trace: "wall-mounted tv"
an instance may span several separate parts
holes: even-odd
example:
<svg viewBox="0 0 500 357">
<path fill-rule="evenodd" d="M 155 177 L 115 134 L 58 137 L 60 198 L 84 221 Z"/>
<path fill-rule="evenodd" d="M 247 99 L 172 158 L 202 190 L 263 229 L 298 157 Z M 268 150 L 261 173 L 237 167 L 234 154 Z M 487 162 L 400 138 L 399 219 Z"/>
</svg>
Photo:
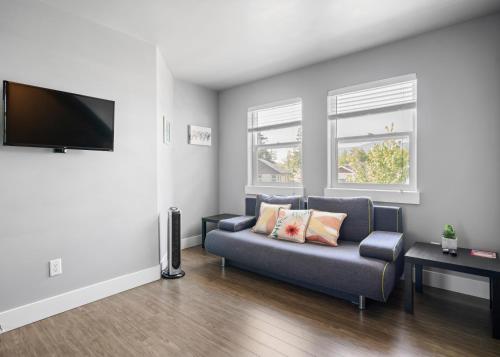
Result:
<svg viewBox="0 0 500 357">
<path fill-rule="evenodd" d="M 3 143 L 10 146 L 21 146 L 53 148 L 60 152 L 71 149 L 114 151 L 114 101 L 107 100 L 12 82 L 3 81 L 4 132 Z"/>
</svg>

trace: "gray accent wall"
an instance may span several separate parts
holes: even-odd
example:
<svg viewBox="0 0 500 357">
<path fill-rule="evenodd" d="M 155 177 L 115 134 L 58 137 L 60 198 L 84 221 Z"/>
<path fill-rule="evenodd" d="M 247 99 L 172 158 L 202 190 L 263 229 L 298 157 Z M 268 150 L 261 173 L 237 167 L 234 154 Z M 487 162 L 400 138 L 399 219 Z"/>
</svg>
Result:
<svg viewBox="0 0 500 357">
<path fill-rule="evenodd" d="M 173 147 L 174 160 L 172 169 L 174 189 L 174 204 L 182 210 L 181 233 L 183 239 L 201 235 L 201 217 L 219 213 L 218 196 L 218 146 L 219 142 L 218 129 L 218 97 L 217 92 L 188 82 L 175 79 L 174 84 Z M 212 131 L 212 146 L 188 145 L 188 128 L 189 124 L 199 126 L 210 127 Z"/>
<path fill-rule="evenodd" d="M 200 234 L 200 216 L 218 213 L 218 97 L 215 91 L 174 79 L 166 63 L 167 54 L 163 54 L 153 45 L 56 9 L 41 2 L 25 0 L 14 1 L 0 0 L 0 81 L 8 80 L 114 100 L 115 104 L 115 152 L 103 152 L 70 150 L 67 154 L 55 154 L 48 149 L 0 146 L 0 312 L 75 289 L 158 265 L 160 255 L 165 256 L 165 246 L 159 251 L 158 216 L 174 204 L 183 210 L 182 235 L 186 238 Z M 212 148 L 187 145 L 187 124 L 210 126 L 214 135 Z M 62 257 L 63 275 L 52 278 L 48 277 L 48 261 Z M 163 145 L 163 116 L 172 123 L 171 144 Z"/>
<path fill-rule="evenodd" d="M 444 223 L 456 225 L 461 246 L 500 251 L 500 241 L 497 224 L 500 213 L 500 40 L 500 13 L 336 59 L 222 91 L 219 95 L 220 122 L 219 173 L 220 211 L 244 213 L 244 187 L 246 183 L 247 111 L 249 107 L 300 96 L 303 104 L 303 173 L 306 195 L 322 195 L 327 183 L 327 128 L 326 97 L 329 90 L 416 72 L 418 79 L 418 186 L 421 193 L 421 203 L 417 205 L 403 205 L 404 225 L 407 236 L 407 247 L 414 241 L 438 241 Z"/>
<path fill-rule="evenodd" d="M 0 146 L 0 312 L 78 288 L 158 265 L 158 217 L 157 170 L 156 48 L 150 44 L 57 10 L 39 1 L 16 1 L 0 0 L 0 80 L 9 80 L 115 100 L 115 152 L 79 151 L 71 150 L 66 154 L 54 154 L 48 149 Z M 53 278 L 48 278 L 48 260 L 62 257 L 63 274 Z"/>
</svg>

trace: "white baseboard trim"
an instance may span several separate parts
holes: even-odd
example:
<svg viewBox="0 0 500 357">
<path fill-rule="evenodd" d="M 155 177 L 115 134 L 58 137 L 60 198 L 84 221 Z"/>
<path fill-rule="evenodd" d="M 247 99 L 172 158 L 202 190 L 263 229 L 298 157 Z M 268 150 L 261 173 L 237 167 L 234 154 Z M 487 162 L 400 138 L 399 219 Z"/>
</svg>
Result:
<svg viewBox="0 0 500 357">
<path fill-rule="evenodd" d="M 430 271 L 423 269 L 423 284 L 429 286 L 443 289 L 464 294 L 486 299 L 490 299 L 489 282 L 455 275 L 447 274 L 435 271 Z"/>
<path fill-rule="evenodd" d="M 0 312 L 0 334 L 43 319 L 107 297 L 157 280 L 161 278 L 160 266 L 157 265 L 152 267 L 87 286 L 64 293 L 5 311 Z"/>
<path fill-rule="evenodd" d="M 181 239 L 181 249 L 184 249 L 193 247 L 202 244 L 202 239 L 201 235 L 195 235 L 197 236 L 193 236 L 184 238 Z"/>
</svg>

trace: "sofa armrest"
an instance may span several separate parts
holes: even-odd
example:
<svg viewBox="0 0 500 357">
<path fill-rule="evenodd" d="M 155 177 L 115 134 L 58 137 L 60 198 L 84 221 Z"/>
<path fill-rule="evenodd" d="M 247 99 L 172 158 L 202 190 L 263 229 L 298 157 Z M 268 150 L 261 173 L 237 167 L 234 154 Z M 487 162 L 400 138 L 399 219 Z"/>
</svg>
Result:
<svg viewBox="0 0 500 357">
<path fill-rule="evenodd" d="M 220 230 L 235 232 L 250 228 L 254 226 L 256 222 L 256 217 L 252 216 L 239 216 L 219 221 L 218 226 Z"/>
<path fill-rule="evenodd" d="M 359 252 L 361 256 L 374 258 L 384 260 L 390 262 L 394 262 L 403 251 L 404 244 L 403 233 L 384 231 L 374 231 L 362 240 L 359 246 Z"/>
</svg>

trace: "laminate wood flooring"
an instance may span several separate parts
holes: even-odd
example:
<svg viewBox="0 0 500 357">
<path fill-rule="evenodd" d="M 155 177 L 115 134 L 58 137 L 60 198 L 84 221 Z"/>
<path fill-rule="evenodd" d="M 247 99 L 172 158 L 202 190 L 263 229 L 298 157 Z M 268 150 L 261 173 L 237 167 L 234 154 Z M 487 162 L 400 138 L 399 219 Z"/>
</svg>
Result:
<svg viewBox="0 0 500 357">
<path fill-rule="evenodd" d="M 367 301 L 367 310 L 359 311 L 355 305 L 345 301 L 280 282 L 231 267 L 220 268 L 218 258 L 207 253 L 197 246 L 183 251 L 183 266 L 187 276 L 178 280 L 160 280 L 107 298 L 0 335 L 0 357 L 29 356 L 166 356 L 500 356 L 500 341 L 491 339 L 489 301 L 424 286 L 424 295 L 416 294 L 414 315 L 405 314 L 403 307 L 403 284 L 399 284 L 386 304 Z"/>
</svg>

